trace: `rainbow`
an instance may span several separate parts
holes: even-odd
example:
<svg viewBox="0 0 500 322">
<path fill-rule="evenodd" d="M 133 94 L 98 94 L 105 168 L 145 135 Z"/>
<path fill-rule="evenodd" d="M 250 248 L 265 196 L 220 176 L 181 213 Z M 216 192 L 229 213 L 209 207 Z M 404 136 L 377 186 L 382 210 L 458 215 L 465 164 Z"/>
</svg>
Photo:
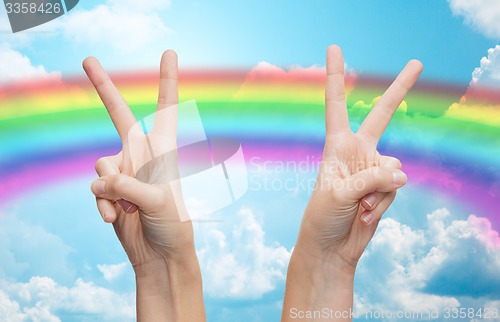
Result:
<svg viewBox="0 0 500 322">
<path fill-rule="evenodd" d="M 463 91 L 452 86 L 422 83 L 417 85 L 400 107 L 379 146 L 382 153 L 396 156 L 402 160 L 411 185 L 440 193 L 460 203 L 464 203 L 478 215 L 489 218 L 496 228 L 500 230 L 500 218 L 498 210 L 500 203 L 500 109 L 497 103 L 466 103 L 462 97 Z M 119 152 L 120 143 L 106 112 L 88 80 L 74 78 L 57 81 L 4 85 L 0 89 L 0 205 L 34 188 L 52 182 L 90 174 L 97 158 Z M 240 140 L 247 160 L 257 156 L 260 160 L 303 160 L 308 156 L 320 159 L 324 137 L 323 70 L 274 71 L 186 71 L 180 74 L 180 100 L 196 99 L 207 134 L 229 136 Z M 138 117 L 146 115 L 153 111 L 157 93 L 157 73 L 136 73 L 116 75 L 112 77 Z M 349 112 L 353 129 L 358 126 L 388 82 L 384 79 L 349 75 L 347 79 Z"/>
</svg>

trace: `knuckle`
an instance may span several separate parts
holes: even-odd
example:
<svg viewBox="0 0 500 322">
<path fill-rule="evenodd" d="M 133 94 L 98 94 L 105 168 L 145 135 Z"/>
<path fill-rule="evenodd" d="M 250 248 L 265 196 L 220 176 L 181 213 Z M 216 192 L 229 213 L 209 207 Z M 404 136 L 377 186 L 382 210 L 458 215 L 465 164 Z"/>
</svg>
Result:
<svg viewBox="0 0 500 322">
<path fill-rule="evenodd" d="M 403 169 L 402 168 L 402 164 L 401 161 L 397 158 L 393 158 L 392 164 L 393 162 L 393 167 L 399 170 Z"/>
<path fill-rule="evenodd" d="M 383 167 L 396 169 L 401 170 L 402 168 L 402 164 L 400 160 L 398 158 L 390 156 L 382 156 L 380 159 L 379 165 Z"/>
<path fill-rule="evenodd" d="M 158 98 L 158 102 L 157 103 L 162 106 L 167 104 L 168 102 L 168 100 L 166 96 L 162 95 L 161 94 Z"/>
<path fill-rule="evenodd" d="M 387 170 L 380 167 L 373 167 L 371 172 L 370 173 L 371 178 L 370 178 L 376 187 L 379 187 L 385 184 L 386 179 L 385 170 Z"/>
<path fill-rule="evenodd" d="M 372 167 L 369 172 L 368 175 L 370 180 L 376 184 L 379 184 L 380 182 L 381 177 L 380 174 L 380 168 L 378 167 Z"/>
<path fill-rule="evenodd" d="M 102 157 L 98 159 L 95 164 L 95 169 L 96 173 L 100 176 L 102 175 L 102 171 L 104 166 L 106 162 L 106 157 Z"/>
<path fill-rule="evenodd" d="M 115 194 L 119 191 L 120 187 L 124 186 L 125 185 L 127 180 L 126 176 L 122 174 L 117 174 L 119 175 L 112 176 L 108 182 L 106 188 L 108 193 Z"/>
</svg>

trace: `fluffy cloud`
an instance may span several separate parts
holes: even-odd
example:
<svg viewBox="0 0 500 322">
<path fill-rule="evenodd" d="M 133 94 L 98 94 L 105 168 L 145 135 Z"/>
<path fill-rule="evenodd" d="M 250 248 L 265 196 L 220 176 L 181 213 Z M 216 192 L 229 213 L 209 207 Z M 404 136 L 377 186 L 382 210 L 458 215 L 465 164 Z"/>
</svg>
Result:
<svg viewBox="0 0 500 322">
<path fill-rule="evenodd" d="M 34 66 L 28 57 L 18 51 L 11 48 L 7 45 L 0 45 L 0 70 L 2 71 L 0 74 L 0 83 L 6 83 L 23 81 L 42 80 L 57 80 L 61 78 L 61 74 L 58 72 L 48 72 L 43 65 Z"/>
<path fill-rule="evenodd" d="M 500 86 L 500 46 L 498 45 L 493 48 L 489 48 L 487 57 L 483 57 L 480 62 L 480 66 L 475 69 L 472 74 L 471 86 L 479 86 L 483 85 L 488 86 Z"/>
<path fill-rule="evenodd" d="M 432 232 L 436 234 L 438 249 L 442 252 L 441 264 L 427 280 L 424 290 L 435 294 L 443 295 L 458 296 L 485 297 L 495 299 L 500 299 L 498 291 L 500 287 L 500 252 L 500 239 L 497 232 L 492 229 L 491 224 L 486 218 L 481 218 L 471 215 L 467 221 L 454 221 L 447 228 L 439 227 Z"/>
<path fill-rule="evenodd" d="M 111 282 L 122 276 L 128 266 L 128 262 L 121 262 L 123 263 L 108 265 L 104 264 L 100 265 L 102 264 L 97 265 L 98 270 L 102 273 L 105 280 L 109 282 Z"/>
<path fill-rule="evenodd" d="M 413 312 L 425 312 L 467 305 L 463 301 L 482 302 L 495 301 L 500 299 L 498 292 L 500 288 L 500 238 L 487 219 L 471 215 L 465 220 L 452 220 L 449 211 L 445 209 L 438 209 L 427 216 L 427 225 L 425 229 L 415 230 L 390 218 L 381 221 L 378 231 L 361 260 L 357 278 L 363 287 L 356 293 L 357 307 L 360 311 L 380 309 L 391 310 L 401 310 Z"/>
<path fill-rule="evenodd" d="M 456 118 L 469 120 L 473 117 L 476 121 L 497 126 L 500 124 L 500 96 L 497 89 L 500 85 L 500 45 L 489 49 L 487 57 L 482 58 L 479 66 L 473 71 L 471 84 L 459 103 L 454 104 L 449 108 L 448 116 Z M 451 9 L 454 15 L 462 16 L 466 23 L 470 25 L 485 35 L 494 39 L 500 39 L 500 25 L 498 22 L 500 19 L 500 2 L 496 0 L 478 0 L 474 1 L 464 0 L 448 0 Z"/>
<path fill-rule="evenodd" d="M 462 97 L 460 102 L 452 104 L 447 112 L 447 116 L 455 118 L 462 119 L 469 121 L 475 121 L 486 124 L 490 124 L 496 126 L 500 125 L 500 94 L 498 90 L 500 87 L 500 46 L 498 45 L 493 48 L 488 49 L 487 55 L 481 59 L 478 67 L 473 71 L 471 83 L 466 92 Z"/>
<path fill-rule="evenodd" d="M 112 321 L 131 321 L 135 318 L 134 294 L 120 294 L 108 289 L 97 286 L 90 282 L 86 282 L 81 279 L 77 279 L 73 286 L 69 287 L 59 285 L 52 278 L 34 276 L 26 283 L 10 283 L 0 279 L 0 320 L 5 321 L 61 321 L 57 314 L 62 313 L 70 313 L 80 315 L 95 315 L 99 320 Z"/>
<path fill-rule="evenodd" d="M 19 303 L 10 299 L 8 295 L 1 290 L 0 291 L 0 317 L 2 320 L 6 320 L 14 322 L 18 321 L 22 321 L 26 319 L 26 314 L 22 313 Z"/>
<path fill-rule="evenodd" d="M 227 297 L 253 299 L 259 298 L 264 294 L 274 290 L 278 284 L 284 281 L 290 252 L 281 245 L 266 245 L 264 231 L 250 209 L 241 209 L 237 217 L 238 221 L 233 227 L 231 233 L 225 233 L 218 227 L 209 229 L 201 232 L 204 246 L 198 252 L 203 273 L 205 290 L 210 296 L 217 298 L 223 298 Z"/>
<path fill-rule="evenodd" d="M 298 66 L 293 66 L 287 70 L 281 68 L 267 62 L 260 62 L 248 72 L 240 89 L 235 93 L 234 98 L 238 100 L 252 101 L 256 100 L 271 101 L 292 100 L 295 102 L 320 103 L 324 102 L 324 82 L 326 78 L 326 74 L 325 67 L 315 66 L 306 67 Z M 353 88 L 357 77 L 355 72 L 347 68 L 347 64 L 345 67 L 346 75 L 346 93 L 348 94 Z M 272 91 L 268 89 L 274 87 L 276 88 Z M 262 91 L 263 86 L 266 90 Z"/>
<path fill-rule="evenodd" d="M 363 108 L 370 109 L 374 107 L 374 106 L 382 96 L 376 96 L 370 103 L 364 102 L 366 101 L 360 100 L 356 101 L 353 105 L 353 108 Z M 405 100 L 403 100 L 398 107 L 397 111 L 406 113 L 408 108 L 408 106 Z"/>
<path fill-rule="evenodd" d="M 159 0 L 142 2 L 129 0 L 125 1 L 110 0 L 89 10 L 82 10 L 77 8 L 57 21 L 56 24 L 56 29 L 61 30 L 65 36 L 82 44 L 89 44 L 95 46 L 113 46 L 114 48 L 123 52 L 130 52 L 136 49 L 140 49 L 147 45 L 158 43 L 172 32 L 164 23 L 159 13 L 170 6 L 170 1 L 166 0 Z"/>
<path fill-rule="evenodd" d="M 462 16 L 467 24 L 471 25 L 486 36 L 497 39 L 500 38 L 500 25 L 498 22 L 500 19 L 500 3 L 496 0 L 477 0 L 473 1 L 467 0 L 448 0 L 451 9 L 454 15 Z"/>
<path fill-rule="evenodd" d="M 247 74 L 246 81 L 266 81 L 273 80 L 293 82 L 294 81 L 304 81 L 310 79 L 320 79 L 320 80 L 325 78 L 325 71 L 324 67 L 315 66 L 307 67 L 296 66 L 292 67 L 288 70 L 285 70 L 277 66 L 264 61 L 260 62 Z"/>
<path fill-rule="evenodd" d="M 0 85 L 6 84 L 35 81 L 60 81 L 62 76 L 59 71 L 47 71 L 43 65 L 34 65 L 28 56 L 19 51 L 19 48 L 24 48 L 29 44 L 33 34 L 31 36 L 27 33 L 21 33 L 11 34 L 3 35 L 0 41 Z M 4 19 L 0 19 L 0 30 L 10 30 L 11 29 L 4 6 L 0 6 L 0 15 Z"/>
<path fill-rule="evenodd" d="M 489 316 L 480 320 L 482 321 L 499 322 L 500 320 L 500 300 L 496 301 L 491 301 L 484 304 L 483 308 L 483 312 L 489 312 Z"/>
</svg>

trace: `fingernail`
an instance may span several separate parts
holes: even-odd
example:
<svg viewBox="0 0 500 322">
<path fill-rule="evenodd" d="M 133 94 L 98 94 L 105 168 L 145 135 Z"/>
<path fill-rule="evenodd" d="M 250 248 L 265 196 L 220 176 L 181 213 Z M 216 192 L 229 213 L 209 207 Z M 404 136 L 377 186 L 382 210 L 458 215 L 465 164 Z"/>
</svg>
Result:
<svg viewBox="0 0 500 322">
<path fill-rule="evenodd" d="M 105 187 L 105 181 L 101 180 L 97 180 L 94 185 L 94 187 L 96 194 L 104 194 L 106 192 Z"/>
<path fill-rule="evenodd" d="M 401 186 L 405 184 L 407 180 L 407 177 L 405 173 L 400 171 L 397 171 L 393 172 L 393 181 L 395 185 Z"/>
<path fill-rule="evenodd" d="M 107 222 L 107 220 L 109 217 L 109 215 L 107 214 L 103 214 L 103 218 L 104 222 Z"/>
<path fill-rule="evenodd" d="M 361 218 L 361 220 L 363 220 L 366 224 L 370 224 L 370 222 L 371 222 L 373 218 L 373 214 L 370 212 L 363 214 Z"/>
<path fill-rule="evenodd" d="M 367 205 L 367 209 L 372 209 L 374 204 L 375 204 L 376 200 L 376 196 L 374 195 L 369 195 L 364 199 L 363 200 L 366 205 Z"/>
</svg>

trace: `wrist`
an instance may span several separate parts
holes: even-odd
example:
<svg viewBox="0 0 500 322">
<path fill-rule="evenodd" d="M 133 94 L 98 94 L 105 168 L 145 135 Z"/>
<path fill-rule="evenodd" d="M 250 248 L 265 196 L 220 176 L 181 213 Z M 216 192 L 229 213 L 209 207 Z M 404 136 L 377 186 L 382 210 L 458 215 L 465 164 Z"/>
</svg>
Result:
<svg viewBox="0 0 500 322">
<path fill-rule="evenodd" d="M 167 265 L 163 258 L 160 257 L 147 262 L 133 265 L 136 280 L 137 292 L 137 298 L 148 297 L 159 297 L 168 298 L 169 292 L 169 281 Z"/>
<path fill-rule="evenodd" d="M 354 270 L 349 266 L 346 267 L 342 260 L 335 255 L 325 254 L 325 257 L 319 257 L 308 252 L 308 250 L 298 243 L 294 249 L 291 257 L 287 275 L 287 280 L 283 311 L 282 320 L 285 322 L 297 320 L 296 312 L 300 311 L 305 312 L 336 312 L 329 316 L 323 316 L 317 319 L 299 318 L 299 320 L 316 321 L 351 321 L 349 314 L 352 310 L 354 282 Z M 337 319 L 337 311 L 343 318 L 347 313 L 347 318 Z"/>
<path fill-rule="evenodd" d="M 163 257 L 159 256 L 149 261 L 142 263 L 134 264 L 133 267 L 137 282 L 140 282 L 152 280 L 175 279 L 190 278 L 199 274 L 200 274 L 200 270 L 198 261 L 194 246 L 194 244 L 190 247 L 186 246 L 186 248 L 182 250 L 182 255 L 180 252 L 174 256 Z"/>
<path fill-rule="evenodd" d="M 178 225 L 185 225 L 181 229 L 177 229 L 177 233 L 175 235 L 175 245 L 172 247 L 168 247 L 166 251 L 163 254 L 164 258 L 169 262 L 173 262 L 181 264 L 187 260 L 189 260 L 196 256 L 196 252 L 194 238 L 194 234 L 191 222 L 186 222 L 182 223 L 178 223 Z"/>
<path fill-rule="evenodd" d="M 204 311 L 202 293 L 202 285 L 201 274 L 197 259 L 195 252 L 194 255 L 188 256 L 183 260 L 169 260 L 159 257 L 148 262 L 134 265 L 134 269 L 136 280 L 137 321 L 203 321 Z"/>
<path fill-rule="evenodd" d="M 314 223 L 308 220 L 307 216 L 304 216 L 301 226 L 296 244 L 293 251 L 304 261 L 307 261 L 311 267 L 323 267 L 324 269 L 333 273 L 345 275 L 347 277 L 354 274 L 358 263 L 358 257 L 352 254 L 341 247 L 337 247 L 323 240 L 318 240 L 318 235 L 317 231 L 314 227 Z"/>
<path fill-rule="evenodd" d="M 308 277 L 313 283 L 317 283 L 324 286 L 326 281 L 336 285 L 343 285 L 352 286 L 354 278 L 356 267 L 353 263 L 347 261 L 340 255 L 334 252 L 324 251 L 320 251 L 302 242 L 300 238 L 294 248 L 290 261 L 290 266 L 300 267 L 304 277 Z"/>
</svg>

